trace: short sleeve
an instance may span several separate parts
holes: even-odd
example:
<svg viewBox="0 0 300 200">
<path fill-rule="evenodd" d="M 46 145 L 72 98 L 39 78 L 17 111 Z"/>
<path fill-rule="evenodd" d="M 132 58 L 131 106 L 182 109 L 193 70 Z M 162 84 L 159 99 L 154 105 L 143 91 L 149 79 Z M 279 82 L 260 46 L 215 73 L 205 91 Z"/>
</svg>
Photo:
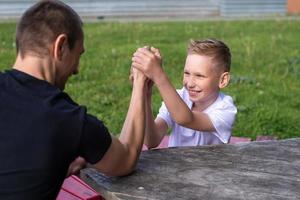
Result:
<svg viewBox="0 0 300 200">
<path fill-rule="evenodd" d="M 157 116 L 158 117 L 162 119 L 167 123 L 169 129 L 170 128 L 173 126 L 174 122 L 171 117 L 170 113 L 169 113 L 167 108 L 166 107 L 164 102 L 163 102 L 159 110 L 159 112 Z"/>
<path fill-rule="evenodd" d="M 102 122 L 97 119 L 97 118 L 87 114 L 85 118 L 84 126 L 83 127 L 81 141 L 80 146 L 80 150 L 79 154 L 89 162 L 89 163 L 94 164 L 101 160 L 110 146 L 112 141 L 111 135 L 109 133 L 107 129 Z"/>
<path fill-rule="evenodd" d="M 230 106 L 220 107 L 212 111 L 207 113 L 216 131 L 216 132 L 213 133 L 224 143 L 228 143 L 228 142 L 230 138 L 232 129 L 237 111 L 236 107 L 233 105 Z"/>
</svg>

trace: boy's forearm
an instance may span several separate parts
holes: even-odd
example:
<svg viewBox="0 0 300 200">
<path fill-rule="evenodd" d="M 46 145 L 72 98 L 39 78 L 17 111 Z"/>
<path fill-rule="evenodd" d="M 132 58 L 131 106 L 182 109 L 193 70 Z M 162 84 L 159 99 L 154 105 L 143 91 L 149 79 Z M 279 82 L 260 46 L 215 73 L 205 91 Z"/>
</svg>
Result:
<svg viewBox="0 0 300 200">
<path fill-rule="evenodd" d="M 158 138 L 158 132 L 157 132 L 153 116 L 152 112 L 151 99 L 151 94 L 149 97 L 148 95 L 145 102 L 146 106 L 146 125 L 144 143 L 146 144 L 148 148 L 152 148 L 156 147 L 159 143 Z"/>
<path fill-rule="evenodd" d="M 181 98 L 172 84 L 165 73 L 162 73 L 161 75 L 157 77 L 155 81 L 154 81 L 166 106 L 172 117 L 176 122 L 177 123 L 181 125 L 185 125 L 191 122 L 193 117 L 193 113 L 191 111 L 185 103 Z"/>
<path fill-rule="evenodd" d="M 149 95 L 147 95 L 145 102 L 146 121 L 145 130 L 144 144 L 146 144 L 148 148 L 149 147 L 151 142 L 150 143 L 152 129 L 151 122 L 152 118 L 153 119 L 152 113 L 151 102 L 150 104 L 151 100 L 151 96 Z"/>
</svg>

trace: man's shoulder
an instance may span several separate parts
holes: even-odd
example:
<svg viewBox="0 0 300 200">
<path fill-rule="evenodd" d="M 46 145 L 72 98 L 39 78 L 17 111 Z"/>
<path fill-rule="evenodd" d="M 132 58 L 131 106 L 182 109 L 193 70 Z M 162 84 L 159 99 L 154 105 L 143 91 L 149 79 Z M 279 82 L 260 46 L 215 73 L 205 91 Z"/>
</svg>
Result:
<svg viewBox="0 0 300 200">
<path fill-rule="evenodd" d="M 0 81 L 1 83 L 8 74 L 7 71 L 0 71 Z"/>
<path fill-rule="evenodd" d="M 14 80 L 11 74 L 11 71 L 13 70 L 3 70 L 1 71 L 0 72 L 0 86 L 2 90 L 6 88 L 11 88 L 12 86 L 13 84 L 14 86 Z"/>
<path fill-rule="evenodd" d="M 47 97 L 42 99 L 45 110 L 46 109 L 52 113 L 56 113 L 57 115 L 61 115 L 65 116 L 66 115 L 70 115 L 74 116 L 79 114 L 80 115 L 85 115 L 86 111 L 86 108 L 83 106 L 81 106 L 74 101 L 73 100 L 68 94 L 62 91 L 61 91 L 58 90 L 48 95 L 50 96 Z"/>
<path fill-rule="evenodd" d="M 15 70 L 8 70 L 4 72 L 0 72 L 0 84 L 2 89 L 4 89 L 4 96 L 9 96 L 11 100 L 20 101 L 22 102 L 22 104 L 35 110 L 45 111 L 58 112 L 63 112 L 82 108 L 65 92 L 45 81 L 37 79 L 36 78 L 22 72 Z"/>
<path fill-rule="evenodd" d="M 4 77 L 3 72 L 0 71 L 0 85 L 3 81 Z"/>
</svg>

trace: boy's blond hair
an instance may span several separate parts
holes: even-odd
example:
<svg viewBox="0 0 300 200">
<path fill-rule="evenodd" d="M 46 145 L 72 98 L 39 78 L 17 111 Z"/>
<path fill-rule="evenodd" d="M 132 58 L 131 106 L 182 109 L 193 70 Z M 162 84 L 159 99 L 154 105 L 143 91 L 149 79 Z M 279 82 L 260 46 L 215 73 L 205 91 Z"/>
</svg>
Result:
<svg viewBox="0 0 300 200">
<path fill-rule="evenodd" d="M 228 72 L 230 71 L 231 59 L 231 55 L 229 47 L 226 44 L 219 40 L 213 39 L 206 39 L 204 40 L 190 40 L 188 47 L 188 54 L 197 54 L 212 57 L 212 58 L 216 63 L 217 67 L 223 68 L 224 72 Z"/>
</svg>

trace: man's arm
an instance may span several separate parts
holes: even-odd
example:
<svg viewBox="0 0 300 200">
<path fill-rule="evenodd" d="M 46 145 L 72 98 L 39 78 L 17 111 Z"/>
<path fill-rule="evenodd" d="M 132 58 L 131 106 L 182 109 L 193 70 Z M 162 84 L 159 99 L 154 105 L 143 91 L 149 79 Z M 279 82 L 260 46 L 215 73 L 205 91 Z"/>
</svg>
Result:
<svg viewBox="0 0 300 200">
<path fill-rule="evenodd" d="M 176 91 L 164 71 L 163 71 L 161 58 L 155 55 L 151 52 L 146 49 L 140 48 L 135 52 L 133 59 L 133 66 L 141 71 L 149 78 L 155 83 L 172 117 L 179 125 L 190 128 L 195 130 L 204 131 L 211 131 L 215 130 L 213 125 L 211 121 L 207 115 L 203 112 L 199 112 L 191 111 Z"/>
<path fill-rule="evenodd" d="M 119 176 L 126 175 L 132 172 L 136 165 L 139 155 L 141 151 L 144 138 L 145 124 L 145 83 L 146 77 L 143 76 L 143 74 L 134 69 L 134 80 L 132 94 L 130 103 L 128 111 L 119 139 L 113 137 L 112 142 L 109 148 L 101 160 L 93 166 L 105 174 L 113 176 Z"/>
</svg>

